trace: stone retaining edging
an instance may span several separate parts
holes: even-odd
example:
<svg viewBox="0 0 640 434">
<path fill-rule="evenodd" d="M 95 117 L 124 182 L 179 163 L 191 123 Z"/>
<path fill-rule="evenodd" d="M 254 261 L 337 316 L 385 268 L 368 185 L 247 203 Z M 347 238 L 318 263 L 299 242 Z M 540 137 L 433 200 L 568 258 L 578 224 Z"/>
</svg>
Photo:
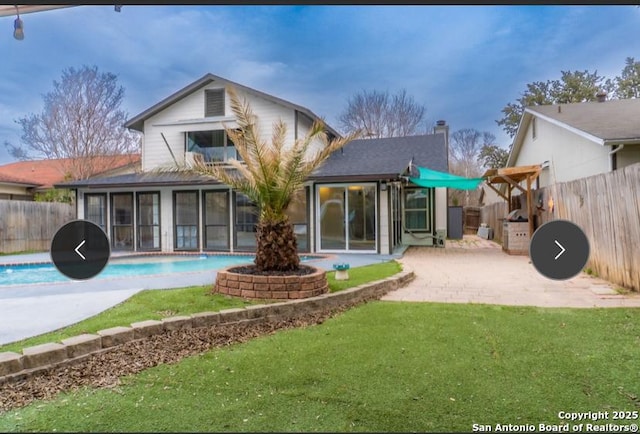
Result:
<svg viewBox="0 0 640 434">
<path fill-rule="evenodd" d="M 388 292 L 404 286 L 415 278 L 415 273 L 403 265 L 403 271 L 391 277 L 333 293 L 328 293 L 308 298 L 224 310 L 217 312 L 203 312 L 190 315 L 165 318 L 161 320 L 149 320 L 132 323 L 129 327 L 115 327 L 99 331 L 95 334 L 83 334 L 65 339 L 58 343 L 47 343 L 22 349 L 22 354 L 11 352 L 0 353 L 0 385 L 10 381 L 20 381 L 57 366 L 65 366 L 83 361 L 95 354 L 111 350 L 127 342 L 185 328 L 210 327 L 245 322 L 282 320 L 311 313 L 330 311 L 343 307 L 350 307 L 372 299 L 378 299 Z"/>
</svg>

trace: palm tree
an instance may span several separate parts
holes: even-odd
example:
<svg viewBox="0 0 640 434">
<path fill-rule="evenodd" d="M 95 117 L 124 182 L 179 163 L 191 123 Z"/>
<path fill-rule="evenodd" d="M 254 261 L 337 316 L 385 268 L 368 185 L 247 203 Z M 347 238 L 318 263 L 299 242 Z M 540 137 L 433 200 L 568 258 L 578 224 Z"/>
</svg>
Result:
<svg viewBox="0 0 640 434">
<path fill-rule="evenodd" d="M 258 206 L 260 211 L 257 229 L 257 247 L 255 260 L 256 268 L 260 271 L 294 271 L 299 269 L 299 257 L 297 251 L 297 241 L 286 211 L 294 196 L 302 187 L 308 176 L 334 152 L 358 136 L 358 132 L 329 141 L 325 132 L 325 124 L 321 121 L 315 121 L 306 136 L 295 141 L 291 147 L 285 147 L 287 128 L 282 120 L 274 123 L 271 141 L 267 142 L 260 138 L 257 119 L 245 98 L 241 99 L 232 87 L 228 87 L 227 91 L 230 97 L 232 111 L 236 116 L 238 128 L 232 129 L 225 126 L 226 133 L 235 146 L 242 161 L 229 158 L 227 167 L 219 165 L 207 165 L 203 160 L 195 160 L 193 168 L 196 172 L 212 177 L 244 194 Z M 312 147 L 317 140 L 323 145 L 317 152 L 312 152 Z"/>
</svg>

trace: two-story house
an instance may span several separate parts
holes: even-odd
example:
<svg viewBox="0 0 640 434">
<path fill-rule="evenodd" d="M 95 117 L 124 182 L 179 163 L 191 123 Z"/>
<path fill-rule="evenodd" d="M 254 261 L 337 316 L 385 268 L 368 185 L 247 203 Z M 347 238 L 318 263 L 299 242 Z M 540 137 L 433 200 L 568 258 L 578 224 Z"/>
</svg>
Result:
<svg viewBox="0 0 640 434">
<path fill-rule="evenodd" d="M 304 107 L 211 74 L 207 74 L 129 120 L 125 126 L 143 134 L 141 172 L 63 183 L 57 186 L 76 189 L 77 216 L 100 225 L 111 239 L 112 248 L 136 251 L 254 251 L 257 208 L 246 197 L 211 178 L 175 168 L 199 158 L 216 165 L 238 157 L 233 143 L 227 137 L 224 127 L 233 128 L 235 123 L 226 89 L 232 85 L 240 96 L 247 99 L 257 117 L 263 138 L 271 138 L 273 122 L 281 118 L 288 126 L 288 143 L 304 136 L 318 116 Z M 432 134 L 400 138 L 355 140 L 331 156 L 327 162 L 315 172 L 288 210 L 302 252 L 353 252 L 389 254 L 401 245 L 432 244 L 435 233 L 446 235 L 446 189 L 415 187 L 400 176 L 412 158 L 416 165 L 447 172 L 447 126 L 440 122 Z M 327 125 L 327 135 L 339 136 L 337 132 Z"/>
</svg>

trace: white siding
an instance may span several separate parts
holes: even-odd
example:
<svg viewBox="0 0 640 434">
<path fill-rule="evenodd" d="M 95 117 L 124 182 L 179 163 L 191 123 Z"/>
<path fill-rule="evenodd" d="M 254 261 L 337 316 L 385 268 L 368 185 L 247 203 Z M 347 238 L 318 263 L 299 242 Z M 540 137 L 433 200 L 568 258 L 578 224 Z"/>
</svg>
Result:
<svg viewBox="0 0 640 434">
<path fill-rule="evenodd" d="M 617 168 L 620 169 L 629 165 L 637 163 L 640 163 L 640 145 L 626 145 L 623 149 L 617 152 Z"/>
<path fill-rule="evenodd" d="M 213 83 L 183 98 L 145 121 L 144 128 L 145 133 L 143 143 L 143 170 L 147 171 L 162 167 L 170 167 L 174 165 L 173 159 L 162 137 L 164 135 L 178 163 L 184 164 L 185 142 L 185 131 L 191 131 L 213 129 L 220 129 L 225 125 L 231 127 L 235 126 L 230 106 L 230 98 L 226 94 L 225 101 L 225 119 L 214 118 L 204 119 L 205 90 L 220 88 L 220 84 Z M 294 110 L 251 93 L 237 92 L 242 97 L 246 97 L 254 113 L 258 118 L 259 132 L 263 140 L 269 141 L 272 135 L 274 123 L 281 119 L 288 125 L 287 142 L 290 146 L 293 141 L 295 132 L 294 121 Z M 177 122 L 183 122 L 178 125 L 166 125 Z"/>
<path fill-rule="evenodd" d="M 28 192 L 26 187 L 22 187 L 14 185 L 0 185 L 0 194 L 24 195 L 30 195 L 32 194 Z"/>
<path fill-rule="evenodd" d="M 435 188 L 435 227 L 436 231 L 445 231 L 445 235 L 447 232 L 447 188 Z"/>
<path fill-rule="evenodd" d="M 297 138 L 302 139 L 308 134 L 311 129 L 313 122 L 310 118 L 303 114 L 299 112 L 298 119 Z M 321 140 L 315 140 L 311 143 L 307 156 L 311 157 L 321 150 L 324 145 Z"/>
<path fill-rule="evenodd" d="M 391 222 L 389 215 L 389 201 L 390 187 L 385 191 L 380 191 L 380 203 L 378 209 L 379 209 L 378 234 L 380 242 L 379 244 L 380 248 L 380 254 L 391 254 L 389 239 L 390 238 L 389 231 Z"/>
<path fill-rule="evenodd" d="M 540 176 L 540 188 L 558 182 L 564 182 L 610 171 L 610 164 L 609 147 L 600 145 L 558 126 L 536 117 L 536 138 L 532 139 L 531 126 L 533 122 L 529 124 L 521 149 L 514 166 L 534 165 L 549 161 L 549 168 L 543 170 Z"/>
</svg>

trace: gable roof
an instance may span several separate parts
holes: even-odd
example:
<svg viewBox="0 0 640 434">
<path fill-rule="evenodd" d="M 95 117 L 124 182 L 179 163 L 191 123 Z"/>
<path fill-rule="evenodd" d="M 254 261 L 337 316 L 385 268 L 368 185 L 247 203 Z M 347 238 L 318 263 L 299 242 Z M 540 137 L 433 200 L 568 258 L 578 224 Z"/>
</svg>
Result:
<svg viewBox="0 0 640 434">
<path fill-rule="evenodd" d="M 345 145 L 342 149 L 335 152 L 326 160 L 324 164 L 313 173 L 310 179 L 321 180 L 365 180 L 396 179 L 407 167 L 410 160 L 414 157 L 414 164 L 434 170 L 448 173 L 448 164 L 445 137 L 443 133 L 415 136 L 372 139 L 362 139 L 354 140 Z"/>
<path fill-rule="evenodd" d="M 298 111 L 304 114 L 314 120 L 321 118 L 308 109 L 304 107 L 274 96 L 209 73 L 204 76 L 176 92 L 132 118 L 125 123 L 126 128 L 132 129 L 143 132 L 144 126 L 144 122 L 148 119 L 181 99 L 206 86 L 213 82 L 220 82 L 226 85 L 231 85 L 236 88 L 248 93 L 252 93 L 270 101 Z M 325 125 L 328 131 L 337 137 L 341 135 L 326 123 Z"/>
<path fill-rule="evenodd" d="M 507 166 L 513 165 L 517 158 L 529 126 L 533 118 L 537 117 L 603 146 L 608 146 L 620 144 L 640 144 L 640 99 L 623 99 L 600 102 L 595 101 L 579 103 L 544 105 L 527 107 L 524 112 L 519 125 L 508 161 Z"/>
<path fill-rule="evenodd" d="M 65 175 L 64 164 L 72 159 L 67 158 L 61 159 L 31 160 L 15 162 L 0 166 L 0 182 L 3 178 L 12 179 L 16 179 L 25 184 L 36 186 L 40 189 L 46 189 L 53 188 L 54 184 L 64 181 Z M 140 160 L 140 154 L 126 155 L 121 155 L 105 156 L 101 165 L 103 168 L 100 172 L 106 171 L 132 164 L 137 164 Z"/>
</svg>

